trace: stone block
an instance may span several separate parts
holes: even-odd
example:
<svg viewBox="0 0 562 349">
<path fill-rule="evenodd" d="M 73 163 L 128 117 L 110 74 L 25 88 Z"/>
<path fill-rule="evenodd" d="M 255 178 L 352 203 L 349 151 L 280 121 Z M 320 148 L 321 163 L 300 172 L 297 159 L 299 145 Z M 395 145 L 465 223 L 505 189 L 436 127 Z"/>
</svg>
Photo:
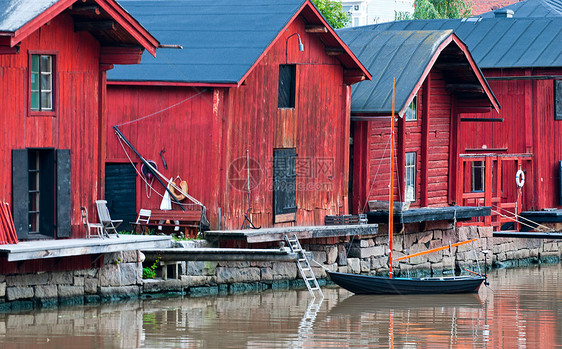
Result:
<svg viewBox="0 0 562 349">
<path fill-rule="evenodd" d="M 5 293 L 6 289 L 7 286 L 5 282 L 0 282 L 0 298 L 1 298 L 5 297 Z"/>
<path fill-rule="evenodd" d="M 259 268 L 230 268 L 220 267 L 216 269 L 217 284 L 232 283 L 238 283 L 253 282 L 260 281 L 261 274 Z"/>
<path fill-rule="evenodd" d="M 339 246 L 338 244 L 338 254 L 337 261 L 338 265 L 342 266 L 346 266 L 348 262 L 347 261 L 347 253 L 346 248 L 344 244 L 340 244 Z"/>
<path fill-rule="evenodd" d="M 433 237 L 433 233 L 431 232 L 429 233 L 425 232 L 421 234 L 420 235 L 418 238 L 418 243 L 421 244 L 426 244 L 430 242 L 431 241 Z"/>
<path fill-rule="evenodd" d="M 530 250 L 526 249 L 522 249 L 514 252 L 514 258 L 519 260 L 522 259 L 529 258 L 530 256 Z"/>
<path fill-rule="evenodd" d="M 361 260 L 360 263 L 360 267 L 361 273 L 366 273 L 370 272 L 370 260 Z"/>
<path fill-rule="evenodd" d="M 452 223 L 446 220 L 441 220 L 437 221 L 425 221 L 423 225 L 424 231 L 441 230 L 445 230 L 452 229 L 453 227 Z"/>
<path fill-rule="evenodd" d="M 364 239 L 360 240 L 360 247 L 363 248 L 367 247 L 371 247 L 375 246 L 373 239 Z"/>
<path fill-rule="evenodd" d="M 360 259 L 358 258 L 348 258 L 348 262 L 349 270 L 350 273 L 358 274 L 361 272 L 361 268 Z"/>
<path fill-rule="evenodd" d="M 142 276 L 142 268 L 138 267 L 137 263 L 122 263 L 119 265 L 120 273 L 120 283 L 116 285 L 124 286 L 140 284 L 140 280 Z"/>
<path fill-rule="evenodd" d="M 443 263 L 431 263 L 431 271 L 432 275 L 439 276 L 443 275 L 444 269 Z"/>
<path fill-rule="evenodd" d="M 443 235 L 443 231 L 441 230 L 434 230 L 433 233 L 433 239 L 436 240 L 440 240 L 438 241 L 442 240 Z"/>
<path fill-rule="evenodd" d="M 114 264 L 119 264 L 123 262 L 123 253 L 121 252 L 116 252 L 112 253 L 108 253 L 104 255 L 104 263 L 105 265 Z"/>
<path fill-rule="evenodd" d="M 95 294 L 98 292 L 98 288 L 99 280 L 96 278 L 88 278 L 84 280 L 84 292 L 87 293 L 91 294 Z"/>
<path fill-rule="evenodd" d="M 218 266 L 218 262 L 206 262 L 192 261 L 187 262 L 187 275 L 191 275 L 196 276 L 198 275 L 203 276 L 210 276 L 215 275 L 217 266 Z"/>
<path fill-rule="evenodd" d="M 186 275 L 186 283 L 188 287 L 203 286 L 212 286 L 217 284 L 216 277 L 214 276 L 192 276 L 188 275 L 187 277 Z"/>
<path fill-rule="evenodd" d="M 114 264 L 108 264 L 100 269 L 100 286 L 104 287 L 113 286 L 120 286 L 121 279 L 121 275 L 119 266 Z"/>
<path fill-rule="evenodd" d="M 84 286 L 84 284 L 85 278 L 81 276 L 75 276 L 74 279 L 73 285 L 78 286 Z"/>
<path fill-rule="evenodd" d="M 382 251 L 383 254 L 384 252 L 384 247 L 380 246 L 377 246 L 373 247 L 363 248 L 359 249 L 358 254 L 353 255 L 353 258 L 354 257 L 362 259 L 366 259 L 375 256 L 380 256 Z M 352 256 L 352 255 L 350 251 L 350 256 Z"/>
<path fill-rule="evenodd" d="M 443 269 L 448 270 L 452 270 L 455 266 L 455 258 L 451 256 L 444 256 L 442 260 L 442 263 Z"/>
<path fill-rule="evenodd" d="M 326 264 L 331 264 L 336 263 L 338 255 L 338 250 L 337 246 L 327 246 L 326 249 Z"/>
<path fill-rule="evenodd" d="M 312 256 L 313 260 L 321 264 L 325 264 L 327 260 L 327 255 L 325 251 L 312 251 Z"/>
<path fill-rule="evenodd" d="M 59 298 L 71 298 L 80 297 L 84 295 L 84 287 L 78 286 L 71 286 L 61 285 L 63 286 L 58 286 L 58 294 Z"/>
<path fill-rule="evenodd" d="M 0 283 L 5 282 L 6 278 L 6 275 L 2 274 L 0 274 Z"/>
<path fill-rule="evenodd" d="M 478 234 L 480 237 L 481 238 L 492 238 L 493 236 L 493 227 L 478 227 Z"/>
<path fill-rule="evenodd" d="M 143 263 L 146 259 L 145 255 L 139 250 L 137 252 L 137 261 Z"/>
<path fill-rule="evenodd" d="M 287 279 L 292 280 L 298 277 L 298 269 L 296 263 L 290 262 L 274 262 L 272 266 L 272 272 L 274 280 L 280 280 Z"/>
<path fill-rule="evenodd" d="M 134 251 L 123 251 L 122 256 L 123 256 L 121 262 L 122 263 L 134 263 L 138 262 L 138 255 L 136 250 L 132 250 Z"/>
<path fill-rule="evenodd" d="M 71 271 L 66 271 L 62 272 L 52 272 L 50 276 L 49 281 L 48 283 L 52 285 L 72 285 L 74 281 L 74 273 Z"/>
<path fill-rule="evenodd" d="M 274 275 L 272 269 L 272 268 L 260 268 L 261 277 L 261 281 L 272 281 L 276 279 L 274 279 Z"/>
<path fill-rule="evenodd" d="M 228 261 L 226 265 L 231 268 L 246 268 L 250 267 L 250 262 L 246 261 Z"/>
<path fill-rule="evenodd" d="M 23 299 L 28 299 L 34 297 L 34 291 L 33 287 L 25 286 L 17 286 L 13 287 L 7 287 L 6 290 L 6 297 L 8 301 L 13 301 Z"/>
<path fill-rule="evenodd" d="M 370 264 L 370 269 L 375 270 L 385 267 L 387 267 L 388 259 L 386 256 L 381 256 L 383 257 L 373 257 L 370 259 L 371 265 Z"/>
<path fill-rule="evenodd" d="M 40 273 L 36 274 L 26 274 L 8 275 L 6 278 L 6 283 L 7 287 L 22 287 L 40 285 L 44 285 L 48 283 L 49 277 L 49 273 Z"/>
<path fill-rule="evenodd" d="M 35 291 L 35 298 L 42 299 L 51 299 L 58 298 L 58 290 L 57 285 L 40 285 L 34 287 Z"/>
<path fill-rule="evenodd" d="M 129 298 L 138 297 L 140 294 L 140 286 L 120 286 L 116 287 L 100 287 L 100 295 L 104 298 Z"/>
<path fill-rule="evenodd" d="M 170 279 L 166 280 L 146 280 L 142 287 L 144 293 L 149 293 L 170 292 L 181 292 L 186 288 L 186 284 L 179 279 Z"/>
</svg>

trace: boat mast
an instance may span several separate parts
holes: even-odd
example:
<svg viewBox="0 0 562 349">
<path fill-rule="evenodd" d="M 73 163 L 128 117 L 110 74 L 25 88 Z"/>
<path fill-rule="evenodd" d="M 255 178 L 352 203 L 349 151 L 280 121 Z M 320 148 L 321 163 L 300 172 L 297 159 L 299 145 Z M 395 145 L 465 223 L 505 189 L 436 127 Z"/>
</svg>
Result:
<svg viewBox="0 0 562 349">
<path fill-rule="evenodd" d="M 391 132 L 390 169 L 389 207 L 389 223 L 388 227 L 389 239 L 389 278 L 393 278 L 393 261 L 392 257 L 393 247 L 393 197 L 394 175 L 394 131 L 395 123 L 394 119 L 395 107 L 395 78 L 393 78 L 392 104 L 391 125 Z"/>
</svg>

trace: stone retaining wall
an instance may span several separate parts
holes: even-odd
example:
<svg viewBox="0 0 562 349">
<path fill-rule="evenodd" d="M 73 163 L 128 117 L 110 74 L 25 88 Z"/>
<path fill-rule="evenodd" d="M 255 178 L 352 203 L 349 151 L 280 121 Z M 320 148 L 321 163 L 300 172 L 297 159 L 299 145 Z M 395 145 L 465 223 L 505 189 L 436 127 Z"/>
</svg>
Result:
<svg viewBox="0 0 562 349">
<path fill-rule="evenodd" d="M 295 262 L 180 262 L 179 274 L 167 280 L 157 279 L 142 280 L 142 271 L 144 255 L 139 251 L 105 254 L 102 268 L 73 271 L 12 275 L 0 275 L 0 311 L 63 304 L 80 304 L 169 292 L 180 292 L 194 296 L 252 292 L 274 289 L 305 288 L 304 283 L 298 274 Z M 533 263 L 559 263 L 562 250 L 562 240 L 523 239 L 519 238 L 493 238 L 491 227 L 461 227 L 454 230 L 453 225 L 443 221 L 409 225 L 394 235 L 394 259 L 411 254 L 469 239 L 478 238 L 475 242 L 393 263 L 395 276 L 419 276 L 451 274 L 456 271 L 466 273 L 465 268 L 479 272 L 483 266 L 483 255 L 478 251 L 489 250 L 488 263 L 496 267 L 524 266 Z M 343 272 L 384 275 L 388 274 L 388 239 L 385 225 L 381 225 L 377 237 L 357 239 L 332 245 L 311 244 L 301 241 L 304 248 L 312 254 L 314 261 L 311 265 L 322 286 L 327 282 L 325 269 Z M 146 261 L 145 266 L 152 265 L 153 261 Z"/>
<path fill-rule="evenodd" d="M 22 274 L 0 275 L 0 311 L 24 309 L 30 309 L 36 307 L 52 306 L 60 304 L 81 304 L 121 298 L 128 298 L 137 297 L 141 294 L 143 282 L 142 277 L 142 267 L 143 255 L 138 251 L 127 251 L 108 254 L 104 255 L 104 262 L 102 267 L 82 270 L 47 272 L 28 274 Z"/>
</svg>

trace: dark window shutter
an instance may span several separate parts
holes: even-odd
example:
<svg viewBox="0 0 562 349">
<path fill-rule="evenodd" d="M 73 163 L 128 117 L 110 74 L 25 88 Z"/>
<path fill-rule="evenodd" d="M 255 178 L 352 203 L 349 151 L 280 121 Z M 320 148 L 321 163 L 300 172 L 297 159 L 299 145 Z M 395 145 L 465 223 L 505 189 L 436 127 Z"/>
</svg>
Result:
<svg viewBox="0 0 562 349">
<path fill-rule="evenodd" d="M 554 118 L 556 120 L 562 120 L 562 80 L 554 80 L 554 105 L 555 103 Z"/>
<path fill-rule="evenodd" d="M 279 75 L 278 98 L 278 108 L 295 108 L 295 100 L 296 78 L 296 65 L 279 65 Z"/>
<path fill-rule="evenodd" d="M 20 240 L 28 238 L 29 221 L 28 223 L 28 209 L 29 202 L 28 195 L 29 190 L 28 187 L 28 153 L 27 149 L 12 149 L 12 197 L 13 207 L 12 207 L 14 223 L 18 238 Z"/>
<path fill-rule="evenodd" d="M 56 226 L 57 238 L 71 237 L 71 177 L 70 154 L 70 149 L 60 149 L 56 151 L 56 220 Z"/>
<path fill-rule="evenodd" d="M 286 149 L 274 149 L 273 179 L 274 183 L 274 191 L 273 195 L 274 207 L 274 214 L 276 215 L 296 212 L 296 148 L 288 148 Z"/>
</svg>

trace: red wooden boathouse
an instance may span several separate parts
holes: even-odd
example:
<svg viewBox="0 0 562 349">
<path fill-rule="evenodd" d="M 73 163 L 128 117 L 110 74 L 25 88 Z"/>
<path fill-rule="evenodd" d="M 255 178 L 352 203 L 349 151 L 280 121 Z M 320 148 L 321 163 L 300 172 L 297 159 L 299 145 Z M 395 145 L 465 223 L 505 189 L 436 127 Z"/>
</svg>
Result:
<svg viewBox="0 0 562 349">
<path fill-rule="evenodd" d="M 467 44 L 502 106 L 501 114 L 475 113 L 462 115 L 459 124 L 459 136 L 456 142 L 458 161 L 456 192 L 453 201 L 458 204 L 491 206 L 497 217 L 493 223 L 498 230 L 505 223 L 513 221 L 513 214 L 517 211 L 534 211 L 523 213 L 541 221 L 561 221 L 560 210 L 536 213 L 545 209 L 560 209 L 562 204 L 560 159 L 562 161 L 562 148 L 558 142 L 560 127 L 562 96 L 562 48 L 559 41 L 562 30 L 562 17 L 559 10 L 561 2 L 548 0 L 527 0 L 466 20 L 403 21 L 379 26 L 378 30 L 414 30 L 451 29 Z M 520 191 L 516 183 L 516 175 L 519 169 L 525 174 L 525 183 Z"/>
<path fill-rule="evenodd" d="M 153 55 L 159 43 L 114 0 L 89 0 L 80 2 L 67 0 L 43 0 L 39 1 L 3 1 L 0 17 L 0 83 L 2 87 L 0 119 L 2 126 L 0 141 L 0 201 L 11 202 L 18 239 L 75 238 L 85 236 L 80 221 L 80 206 L 88 206 L 93 220 L 95 213 L 93 203 L 103 192 L 105 141 L 105 116 L 106 72 L 115 64 L 137 64 L 144 49 Z"/>
<path fill-rule="evenodd" d="M 350 85 L 371 76 L 319 13 L 310 0 L 252 2 L 225 0 L 211 3 L 204 1 L 122 1 L 123 5 L 165 44 L 179 45 L 183 48 L 159 51 L 159 60 L 145 54 L 139 66 L 119 67 L 108 74 L 107 133 L 116 125 L 144 158 L 153 160 L 159 171 L 170 178 L 180 177 L 188 183 L 188 192 L 205 205 L 212 228 L 240 228 L 249 207 L 254 226 L 305 225 L 323 224 L 325 215 L 348 213 L 348 196 Z M 139 208 L 158 209 L 165 188 L 153 181 L 154 193 L 143 179 L 139 158 L 121 145 L 117 137 L 107 137 L 106 178 L 106 197 L 115 214 L 132 220 Z M 127 201 L 127 207 L 117 208 L 116 203 Z"/>
<path fill-rule="evenodd" d="M 376 30 L 376 25 L 338 31 L 342 37 L 371 71 L 376 72 L 372 82 L 362 82 L 353 87 L 352 95 L 353 175 L 353 188 L 352 211 L 357 214 L 368 211 L 368 200 L 388 201 L 390 173 L 390 117 L 393 110 L 392 85 L 396 78 L 395 114 L 398 118 L 396 125 L 396 163 L 394 200 L 410 202 L 410 208 L 447 206 L 454 202 L 457 169 L 456 142 L 458 136 L 459 113 L 474 110 L 499 110 L 499 105 L 487 83 L 474 61 L 467 47 L 451 30 L 413 31 L 408 30 L 386 31 Z"/>
</svg>

